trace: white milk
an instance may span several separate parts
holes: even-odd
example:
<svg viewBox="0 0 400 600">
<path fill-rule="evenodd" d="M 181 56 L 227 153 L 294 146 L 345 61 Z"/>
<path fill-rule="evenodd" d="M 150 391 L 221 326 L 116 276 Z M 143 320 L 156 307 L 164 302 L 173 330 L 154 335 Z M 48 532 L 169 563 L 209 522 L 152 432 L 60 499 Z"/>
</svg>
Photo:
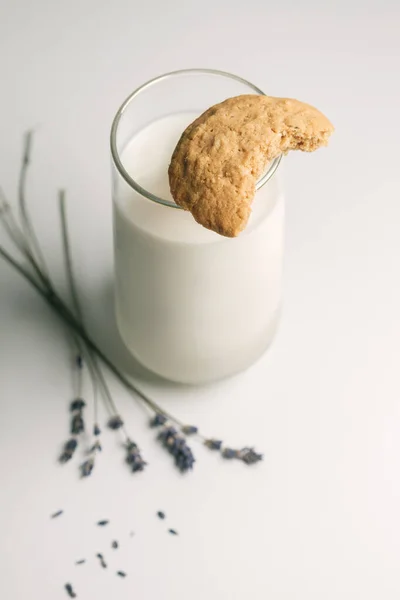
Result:
<svg viewBox="0 0 400 600">
<path fill-rule="evenodd" d="M 269 345 L 274 335 L 280 309 L 283 248 L 284 204 L 276 173 L 256 194 L 251 218 L 246 229 L 235 239 L 225 238 L 200 226 L 188 212 L 159 204 L 140 195 L 120 177 L 114 184 L 115 263 L 116 279 L 116 309 L 119 331 L 125 343 L 137 360 L 149 369 L 168 379 L 188 383 L 203 383 L 228 376 L 251 365 Z M 166 117 L 152 123 L 135 135 L 122 153 L 122 162 L 129 175 L 146 190 L 161 198 L 171 200 L 167 171 L 172 152 L 183 130 L 197 115 L 184 113 Z"/>
</svg>

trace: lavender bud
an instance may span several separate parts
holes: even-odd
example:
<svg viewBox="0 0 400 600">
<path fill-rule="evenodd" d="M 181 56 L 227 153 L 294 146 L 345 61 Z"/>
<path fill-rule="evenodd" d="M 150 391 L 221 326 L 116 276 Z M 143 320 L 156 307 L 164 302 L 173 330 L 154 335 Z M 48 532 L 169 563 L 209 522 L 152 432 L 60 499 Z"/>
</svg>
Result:
<svg viewBox="0 0 400 600">
<path fill-rule="evenodd" d="M 227 459 L 231 459 L 239 457 L 238 456 L 238 451 L 230 448 L 224 448 L 222 451 L 222 456 Z"/>
<path fill-rule="evenodd" d="M 190 425 L 186 425 L 182 427 L 181 430 L 185 435 L 193 435 L 197 433 L 198 433 L 198 429 L 196 426 Z"/>
<path fill-rule="evenodd" d="M 75 411 L 79 411 L 83 409 L 86 405 L 85 401 L 81 398 L 76 398 L 71 402 L 70 407 L 71 412 Z"/>
<path fill-rule="evenodd" d="M 212 450 L 220 450 L 223 442 L 220 440 L 212 439 L 208 439 L 204 442 L 206 446 L 207 447 Z"/>
<path fill-rule="evenodd" d="M 76 598 L 76 594 L 73 589 L 72 585 L 70 583 L 66 583 L 68 584 L 65 584 L 65 589 L 70 598 Z"/>
<path fill-rule="evenodd" d="M 119 415 L 114 415 L 116 416 L 111 417 L 108 422 L 108 427 L 113 430 L 117 430 L 121 428 L 124 424 L 124 423 L 122 419 Z"/>
<path fill-rule="evenodd" d="M 156 413 L 152 418 L 150 421 L 150 427 L 156 427 L 164 425 L 166 423 L 167 419 L 164 415 L 160 413 Z"/>
<path fill-rule="evenodd" d="M 86 477 L 90 476 L 94 467 L 94 459 L 95 458 L 91 457 L 89 459 L 82 464 L 80 468 L 82 477 Z"/>
<path fill-rule="evenodd" d="M 77 355 L 75 361 L 77 368 L 82 369 L 83 367 L 83 360 L 81 355 Z"/>
<path fill-rule="evenodd" d="M 101 566 L 104 568 L 107 568 L 107 565 L 102 554 L 100 553 L 99 552 L 96 556 L 99 558 Z"/>
<path fill-rule="evenodd" d="M 92 447 L 90 448 L 89 452 L 91 453 L 96 452 L 100 452 L 102 451 L 102 447 L 99 440 L 96 440 L 96 441 Z"/>
<path fill-rule="evenodd" d="M 171 455 L 174 457 L 176 465 L 181 472 L 185 472 L 193 468 L 193 465 L 195 461 L 194 457 L 190 448 L 186 443 L 186 441 L 183 437 L 179 436 L 175 428 L 171 426 L 166 426 L 158 433 L 158 438 Z"/>
<path fill-rule="evenodd" d="M 143 459 L 140 453 L 139 447 L 133 441 L 129 440 L 126 445 L 127 452 L 126 461 L 129 465 L 133 473 L 134 472 L 138 472 L 143 470 L 147 463 Z"/>
<path fill-rule="evenodd" d="M 261 454 L 256 453 L 253 448 L 249 448 L 245 447 L 239 453 L 239 458 L 248 465 L 254 464 L 262 460 L 263 460 L 263 455 Z"/>
<path fill-rule="evenodd" d="M 93 430 L 93 435 L 95 436 L 99 436 L 101 434 L 101 430 L 98 424 L 95 424 Z"/>
<path fill-rule="evenodd" d="M 81 414 L 79 413 L 78 413 L 73 416 L 71 423 L 71 433 L 75 435 L 77 435 L 84 431 L 84 422 Z"/>
<path fill-rule="evenodd" d="M 66 442 L 64 446 L 63 451 L 60 456 L 59 460 L 61 463 L 65 463 L 69 461 L 72 457 L 76 449 L 77 445 L 77 440 L 73 438 L 72 438 Z"/>
</svg>

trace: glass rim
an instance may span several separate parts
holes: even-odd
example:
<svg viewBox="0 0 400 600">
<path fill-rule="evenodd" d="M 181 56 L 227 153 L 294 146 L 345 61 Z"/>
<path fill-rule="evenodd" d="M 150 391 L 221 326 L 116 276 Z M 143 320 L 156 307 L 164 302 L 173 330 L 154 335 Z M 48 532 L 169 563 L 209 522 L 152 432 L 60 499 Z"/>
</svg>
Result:
<svg viewBox="0 0 400 600">
<path fill-rule="evenodd" d="M 144 188 L 136 181 L 131 177 L 123 165 L 120 156 L 117 146 L 116 138 L 120 121 L 125 111 L 134 99 L 142 92 L 162 81 L 183 75 L 198 74 L 214 75 L 229 78 L 244 84 L 255 91 L 258 95 L 266 95 L 262 90 L 242 77 L 223 71 L 211 69 L 194 68 L 173 71 L 156 77 L 146 82 L 137 88 L 126 98 L 117 111 L 112 123 L 110 135 L 110 145 L 112 158 L 115 166 L 121 176 L 127 184 L 142 196 L 156 203 L 173 208 L 182 209 L 176 203 L 159 197 L 153 194 Z M 268 168 L 262 177 L 257 181 L 256 190 L 260 190 L 274 174 L 280 163 L 282 158 L 282 154 L 272 160 Z"/>
</svg>

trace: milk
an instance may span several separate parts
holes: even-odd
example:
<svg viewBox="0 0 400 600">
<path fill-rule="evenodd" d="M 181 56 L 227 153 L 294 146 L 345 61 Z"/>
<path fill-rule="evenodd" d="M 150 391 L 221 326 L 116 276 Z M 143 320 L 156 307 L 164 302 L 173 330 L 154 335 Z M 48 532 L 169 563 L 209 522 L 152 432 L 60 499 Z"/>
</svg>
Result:
<svg viewBox="0 0 400 600">
<path fill-rule="evenodd" d="M 152 371 L 168 379 L 186 383 L 203 383 L 229 376 L 251 365 L 269 345 L 275 333 L 281 301 L 284 213 L 284 201 L 276 174 L 256 193 L 251 220 L 238 238 L 228 239 L 204 228 L 195 222 L 190 213 L 154 202 L 141 195 L 120 177 L 114 179 L 114 226 L 117 323 L 122 339 L 139 362 Z M 121 160 L 127 172 L 143 188 L 164 200 L 171 200 L 168 181 L 168 167 L 173 150 L 182 132 L 199 115 L 191 113 L 182 113 L 168 116 L 153 122 L 135 134 L 121 153 Z"/>
</svg>

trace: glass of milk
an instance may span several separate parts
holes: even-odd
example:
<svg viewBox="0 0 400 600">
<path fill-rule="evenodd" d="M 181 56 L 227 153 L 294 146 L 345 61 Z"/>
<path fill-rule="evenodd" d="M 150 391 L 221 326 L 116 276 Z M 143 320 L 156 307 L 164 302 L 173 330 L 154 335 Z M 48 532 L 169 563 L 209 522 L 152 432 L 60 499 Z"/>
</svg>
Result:
<svg viewBox="0 0 400 600">
<path fill-rule="evenodd" d="M 236 238 L 225 238 L 197 224 L 191 214 L 176 206 L 169 191 L 168 168 L 172 153 L 184 129 L 207 108 L 230 97 L 242 94 L 263 94 L 261 90 L 239 77 L 218 71 L 193 69 L 166 74 L 143 85 L 128 97 L 116 114 L 111 130 L 112 178 L 114 221 L 116 319 L 120 334 L 126 346 L 138 361 L 148 369 L 167 379 L 183 383 L 200 384 L 227 377 L 247 368 L 266 350 L 274 336 L 279 318 L 281 298 L 284 218 L 284 199 L 279 185 L 278 158 L 271 163 L 258 183 L 251 218 L 245 230 Z"/>
</svg>

